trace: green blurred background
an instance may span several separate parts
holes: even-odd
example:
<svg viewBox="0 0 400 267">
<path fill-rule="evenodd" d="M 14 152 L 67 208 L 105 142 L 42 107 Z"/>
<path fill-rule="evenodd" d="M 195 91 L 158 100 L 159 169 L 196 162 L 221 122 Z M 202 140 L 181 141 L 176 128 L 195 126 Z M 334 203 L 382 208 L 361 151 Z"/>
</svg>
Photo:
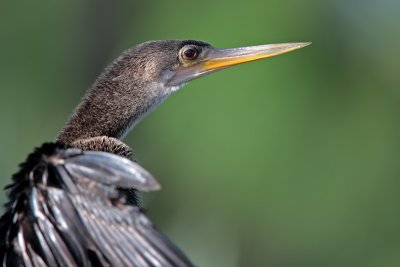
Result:
<svg viewBox="0 0 400 267">
<path fill-rule="evenodd" d="M 145 195 L 145 205 L 154 223 L 173 240 L 200 266 L 400 266 L 400 121 L 400 56 L 400 1 L 312 0 L 294 1 L 160 1 L 1 1 L 0 6 L 0 139 L 0 186 L 6 185 L 17 166 L 36 145 L 53 140 L 86 89 L 109 62 L 125 49 L 143 41 L 155 39 L 199 39 L 208 41 L 219 48 L 278 42 L 312 41 L 313 45 L 299 51 L 225 70 L 193 82 L 173 96 L 135 128 L 125 141 L 133 147 L 138 161 L 156 176 L 163 186 L 163 190 Z M 0 203 L 6 201 L 2 193 Z"/>
</svg>

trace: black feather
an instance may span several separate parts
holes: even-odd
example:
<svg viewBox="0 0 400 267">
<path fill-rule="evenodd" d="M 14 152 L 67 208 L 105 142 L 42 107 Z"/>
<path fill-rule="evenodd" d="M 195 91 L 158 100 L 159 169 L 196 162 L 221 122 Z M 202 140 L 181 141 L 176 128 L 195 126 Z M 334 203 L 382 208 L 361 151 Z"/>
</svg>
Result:
<svg viewBox="0 0 400 267">
<path fill-rule="evenodd" d="M 6 213 L 0 218 L 0 261 L 3 266 L 88 266 L 193 266 L 180 250 L 154 228 L 149 219 L 140 211 L 139 207 L 128 204 L 124 194 L 119 191 L 117 187 L 132 188 L 143 190 L 154 190 L 159 188 L 159 184 L 150 174 L 137 164 L 122 157 L 103 152 L 84 152 L 75 148 L 67 148 L 59 144 L 47 143 L 30 155 L 25 163 L 21 164 L 21 170 L 13 176 L 13 183 L 7 187 L 9 202 L 5 205 Z"/>
</svg>

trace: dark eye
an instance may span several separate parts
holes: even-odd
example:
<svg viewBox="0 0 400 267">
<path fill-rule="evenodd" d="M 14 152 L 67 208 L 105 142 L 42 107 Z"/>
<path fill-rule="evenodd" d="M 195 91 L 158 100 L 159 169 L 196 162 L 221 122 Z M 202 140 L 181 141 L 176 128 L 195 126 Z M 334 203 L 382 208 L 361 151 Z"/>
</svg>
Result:
<svg viewBox="0 0 400 267">
<path fill-rule="evenodd" d="M 197 58 L 199 54 L 199 49 L 193 46 L 188 46 L 190 47 L 184 47 L 181 52 L 181 55 L 183 59 L 188 60 L 193 60 Z"/>
</svg>

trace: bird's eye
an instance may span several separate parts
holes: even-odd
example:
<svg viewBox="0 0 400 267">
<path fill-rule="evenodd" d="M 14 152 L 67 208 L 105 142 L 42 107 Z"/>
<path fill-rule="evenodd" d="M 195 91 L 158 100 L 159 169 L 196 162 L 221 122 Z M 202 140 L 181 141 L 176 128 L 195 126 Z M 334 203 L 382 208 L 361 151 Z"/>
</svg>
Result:
<svg viewBox="0 0 400 267">
<path fill-rule="evenodd" d="M 193 60 L 197 58 L 199 54 L 199 49 L 193 46 L 187 46 L 189 47 L 184 47 L 181 51 L 181 57 L 185 60 Z"/>
</svg>

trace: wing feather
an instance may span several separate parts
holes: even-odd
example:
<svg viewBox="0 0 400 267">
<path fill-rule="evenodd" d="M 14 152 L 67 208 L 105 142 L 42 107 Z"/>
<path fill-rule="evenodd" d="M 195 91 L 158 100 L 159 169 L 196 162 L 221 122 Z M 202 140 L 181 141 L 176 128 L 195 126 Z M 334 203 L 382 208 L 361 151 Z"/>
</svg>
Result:
<svg viewBox="0 0 400 267">
<path fill-rule="evenodd" d="M 158 190 L 160 187 L 159 183 L 154 178 L 154 177 L 138 164 L 125 158 L 109 153 L 92 151 L 88 151 L 84 153 L 70 158 L 66 162 L 65 167 L 69 172 L 72 177 L 85 177 L 97 182 L 109 185 L 116 185 L 125 188 L 135 188 L 139 190 L 146 191 Z"/>
<path fill-rule="evenodd" d="M 121 157 L 103 152 L 82 151 L 74 148 L 65 148 L 60 145 L 50 143 L 44 145 L 29 156 L 26 162 L 22 164 L 20 171 L 13 176 L 13 183 L 7 187 L 9 201 L 6 205 L 6 213 L 0 218 L 0 261 L 3 266 L 82 266 L 86 267 L 103 266 L 163 266 L 193 266 L 183 253 L 164 236 L 155 229 L 150 221 L 137 206 L 129 205 L 125 196 L 116 188 L 133 188 L 145 191 L 156 190 L 160 187 L 157 181 L 144 169 L 136 163 Z"/>
</svg>

